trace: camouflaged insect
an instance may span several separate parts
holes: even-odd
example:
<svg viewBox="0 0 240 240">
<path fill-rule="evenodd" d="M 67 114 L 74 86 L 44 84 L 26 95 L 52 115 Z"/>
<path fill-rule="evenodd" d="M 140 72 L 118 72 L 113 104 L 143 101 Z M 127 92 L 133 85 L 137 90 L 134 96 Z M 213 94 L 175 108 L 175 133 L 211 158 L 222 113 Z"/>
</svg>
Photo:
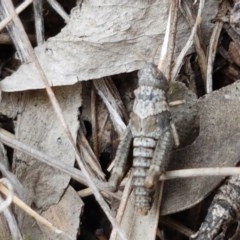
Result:
<svg viewBox="0 0 240 240">
<path fill-rule="evenodd" d="M 112 186 L 116 188 L 119 184 L 127 169 L 127 160 L 130 147 L 133 138 L 133 185 L 135 197 L 135 205 L 139 213 L 145 216 L 151 208 L 153 194 L 159 177 L 165 170 L 169 160 L 174 141 L 171 126 L 172 126 L 171 117 L 166 97 L 167 92 L 169 87 L 166 79 L 162 72 L 158 70 L 157 66 L 152 64 L 148 64 L 138 72 L 139 82 L 138 88 L 134 91 L 135 95 L 135 99 L 130 121 L 126 131 L 118 147 L 115 159 L 115 165 L 109 181 Z"/>
</svg>

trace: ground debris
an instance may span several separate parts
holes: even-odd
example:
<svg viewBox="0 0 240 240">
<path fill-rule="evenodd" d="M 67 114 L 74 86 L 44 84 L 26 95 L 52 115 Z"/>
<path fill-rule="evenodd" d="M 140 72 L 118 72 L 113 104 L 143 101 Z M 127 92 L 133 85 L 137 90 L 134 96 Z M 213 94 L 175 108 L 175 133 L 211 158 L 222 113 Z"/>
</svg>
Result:
<svg viewBox="0 0 240 240">
<path fill-rule="evenodd" d="M 240 233 L 238 223 L 240 211 L 240 200 L 239 202 L 240 194 L 240 176 L 234 176 L 226 180 L 224 184 L 219 188 L 217 193 L 214 198 L 208 210 L 207 216 L 205 218 L 198 232 L 191 237 L 192 240 L 212 240 L 219 239 L 217 240 L 226 239 L 238 239 Z"/>
</svg>

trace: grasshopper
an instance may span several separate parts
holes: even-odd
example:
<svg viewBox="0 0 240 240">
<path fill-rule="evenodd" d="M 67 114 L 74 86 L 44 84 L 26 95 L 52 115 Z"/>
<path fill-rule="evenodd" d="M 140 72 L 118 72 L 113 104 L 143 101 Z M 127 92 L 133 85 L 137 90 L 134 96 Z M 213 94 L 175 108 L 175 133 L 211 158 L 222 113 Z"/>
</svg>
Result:
<svg viewBox="0 0 240 240">
<path fill-rule="evenodd" d="M 134 91 L 135 97 L 132 114 L 125 133 L 118 147 L 115 158 L 115 164 L 109 181 L 111 186 L 116 189 L 127 170 L 127 163 L 128 155 L 132 140 L 133 140 L 133 186 L 135 198 L 135 206 L 141 215 L 147 215 L 151 208 L 154 191 L 160 175 L 164 173 L 169 162 L 170 154 L 174 144 L 173 124 L 171 119 L 171 115 L 167 101 L 166 93 L 168 92 L 169 86 L 168 81 L 160 70 L 154 64 L 148 63 L 145 67 L 138 72 L 138 80 L 139 78 L 138 88 Z"/>
</svg>

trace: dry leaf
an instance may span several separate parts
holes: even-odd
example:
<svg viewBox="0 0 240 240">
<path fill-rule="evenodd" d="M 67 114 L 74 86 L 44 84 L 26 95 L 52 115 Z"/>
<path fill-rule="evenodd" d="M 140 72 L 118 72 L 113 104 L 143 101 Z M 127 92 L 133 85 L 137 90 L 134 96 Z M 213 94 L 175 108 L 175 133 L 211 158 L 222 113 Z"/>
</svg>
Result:
<svg viewBox="0 0 240 240">
<path fill-rule="evenodd" d="M 78 232 L 80 224 L 80 216 L 82 209 L 83 205 L 84 205 L 78 194 L 76 192 L 71 186 L 69 186 L 59 202 L 55 205 L 53 205 L 43 212 L 42 215 L 44 217 L 51 222 L 59 229 L 60 229 L 65 233 L 67 234 L 69 238 L 65 238 L 63 234 L 62 238 L 58 235 L 54 234 L 47 229 L 46 227 L 40 226 L 42 231 L 43 231 L 44 238 L 45 240 L 49 240 L 62 239 L 62 240 L 69 239 L 75 240 L 77 237 Z"/>
<path fill-rule="evenodd" d="M 95 79 L 120 73 L 133 71 L 142 67 L 146 60 L 150 60 L 157 48 L 159 52 L 154 55 L 158 61 L 159 54 L 165 31 L 170 1 L 164 1 L 160 0 L 154 1 L 122 1 L 112 0 L 111 2 L 104 0 L 92 0 L 82 2 L 81 7 L 77 7 L 72 10 L 69 23 L 57 36 L 49 39 L 46 43 L 41 46 L 36 48 L 35 51 L 46 74 L 51 86 L 68 85 L 84 80 Z M 1 81 L 0 86 L 3 91 L 17 91 L 30 89 L 43 88 L 41 81 L 39 81 L 39 76 L 32 63 L 22 65 L 17 72 Z M 210 21 L 217 11 L 218 1 L 206 1 L 202 21 L 202 29 L 203 39 L 207 40 L 210 32 L 213 26 Z M 180 15 L 178 19 L 178 29 L 182 29 L 178 33 L 177 37 L 176 54 L 182 49 L 189 35 L 189 27 L 184 18 Z"/>
<path fill-rule="evenodd" d="M 35 91 L 28 91 L 23 94 L 19 93 L 9 94 L 4 94 L 1 106 L 1 113 L 13 118 L 17 118 L 16 129 L 16 137 L 21 141 L 57 159 L 66 163 L 70 166 L 73 166 L 75 161 L 75 154 L 66 137 L 59 120 L 54 112 L 44 89 Z M 13 169 L 15 174 L 19 179 L 28 193 L 30 197 L 27 202 L 30 206 L 33 202 L 38 209 L 46 209 L 53 204 L 57 203 L 68 185 L 70 180 L 70 176 L 52 168 L 44 164 L 21 152 L 15 151 L 13 162 Z M 63 114 L 70 127 L 73 135 L 76 139 L 79 124 L 78 120 L 79 108 L 81 105 L 81 83 L 75 86 L 61 87 L 54 89 L 57 98 L 63 110 Z M 18 219 L 23 232 L 27 237 L 30 227 L 29 228 L 27 217 L 25 217 L 23 227 L 21 219 Z"/>
<path fill-rule="evenodd" d="M 240 113 L 239 109 L 240 91 L 240 81 L 207 95 L 199 100 L 197 105 L 198 105 L 200 120 L 200 132 L 198 137 L 193 144 L 183 149 L 176 151 L 170 165 L 170 169 L 181 169 L 205 167 L 210 167 L 233 166 L 240 160 L 240 153 L 238 150 L 240 147 L 239 135 L 240 129 Z M 219 184 L 223 177 L 202 177 L 200 178 L 195 178 L 172 180 L 165 183 L 163 196 L 162 213 L 164 215 L 177 212 L 191 207 L 199 202 L 204 198 Z"/>
</svg>

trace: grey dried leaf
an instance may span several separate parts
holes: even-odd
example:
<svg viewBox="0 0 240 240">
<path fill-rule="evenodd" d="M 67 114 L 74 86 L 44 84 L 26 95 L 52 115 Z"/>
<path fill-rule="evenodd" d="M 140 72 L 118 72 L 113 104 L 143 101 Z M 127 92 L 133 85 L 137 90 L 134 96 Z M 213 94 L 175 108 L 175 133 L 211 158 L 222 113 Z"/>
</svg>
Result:
<svg viewBox="0 0 240 240">
<path fill-rule="evenodd" d="M 240 127 L 239 121 L 240 117 L 239 105 L 240 93 L 240 81 L 207 95 L 199 100 L 197 106 L 199 111 L 200 121 L 200 133 L 194 143 L 184 148 L 174 152 L 172 160 L 171 159 L 169 170 L 205 167 L 210 167 L 233 166 L 240 160 L 240 152 L 235 150 L 240 148 L 240 144 L 239 137 Z M 165 215 L 186 209 L 198 203 L 203 199 L 219 184 L 223 177 L 206 177 L 202 178 L 179 179 L 165 182 L 162 207 L 162 214 Z"/>
<path fill-rule="evenodd" d="M 55 113 L 44 90 L 39 90 L 22 93 L 6 94 L 5 92 L 1 105 L 1 113 L 17 120 L 15 129 L 18 140 L 23 142 L 59 160 L 67 163 L 68 165 L 73 166 L 75 161 L 75 154 L 70 145 Z M 70 176 L 48 166 L 19 151 L 14 151 L 13 168 L 14 173 L 18 178 L 29 195 L 27 202 L 30 206 L 33 201 L 37 208 L 41 209 L 45 209 L 58 202 L 70 181 Z M 54 91 L 59 102 L 63 110 L 63 114 L 70 127 L 72 134 L 76 138 L 79 125 L 78 118 L 78 110 L 81 105 L 81 84 L 73 86 L 55 88 Z M 17 213 L 19 222 L 23 232 L 29 228 L 27 216 L 25 216 L 23 225 L 20 219 L 20 214 Z"/>
<path fill-rule="evenodd" d="M 43 212 L 42 216 L 54 224 L 56 227 L 64 232 L 64 234 L 53 234 L 48 228 L 41 226 L 40 227 L 43 233 L 44 237 L 43 239 L 50 240 L 59 239 L 66 240 L 64 239 L 71 240 L 75 240 L 77 237 L 80 223 L 81 219 L 80 217 L 84 204 L 75 190 L 70 186 L 69 186 L 59 202 L 55 205 L 53 205 Z"/>
<path fill-rule="evenodd" d="M 72 10 L 69 22 L 58 35 L 49 39 L 44 45 L 35 48 L 35 52 L 52 86 L 66 85 L 70 85 L 82 80 L 97 79 L 103 77 L 125 72 L 130 72 L 141 68 L 145 62 L 140 56 L 141 55 L 148 59 L 152 58 L 152 53 L 163 41 L 170 2 L 158 0 L 156 1 L 122 1 L 114 0 L 110 3 L 105 0 L 82 1 L 81 7 L 77 7 Z M 39 80 L 39 76 L 32 63 L 21 65 L 17 72 L 1 81 L 0 86 L 3 91 L 18 91 L 30 89 L 44 88 Z M 216 12 L 219 1 L 207 1 L 202 18 L 203 34 L 203 39 L 207 40 L 213 26 L 210 22 L 211 18 Z M 177 38 L 176 54 L 182 49 L 188 37 L 189 27 L 181 16 L 178 18 L 179 30 Z M 158 52 L 155 56 L 159 56 Z"/>
</svg>

